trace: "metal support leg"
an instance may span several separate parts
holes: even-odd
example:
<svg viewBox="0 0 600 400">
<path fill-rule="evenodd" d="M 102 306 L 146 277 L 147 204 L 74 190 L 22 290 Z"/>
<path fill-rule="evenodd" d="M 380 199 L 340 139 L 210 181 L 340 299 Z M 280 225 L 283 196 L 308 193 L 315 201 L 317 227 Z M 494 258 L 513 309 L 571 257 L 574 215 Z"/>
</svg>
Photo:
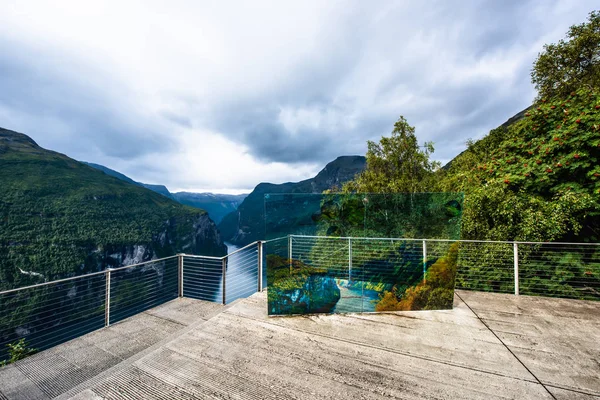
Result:
<svg viewBox="0 0 600 400">
<path fill-rule="evenodd" d="M 515 295 L 519 295 L 519 266 L 518 249 L 518 245 L 515 241 L 515 243 L 513 243 L 514 263 L 514 285 Z"/>
<path fill-rule="evenodd" d="M 262 277 L 263 275 L 263 243 L 262 241 L 258 241 L 257 246 L 258 244 L 258 292 L 261 292 L 263 287 Z"/>
<path fill-rule="evenodd" d="M 423 269 L 423 281 L 426 282 L 427 262 L 427 244 L 426 240 L 424 240 L 422 241 Z"/>
<path fill-rule="evenodd" d="M 107 269 L 105 275 L 106 279 L 105 300 L 105 327 L 108 327 L 110 324 L 110 312 L 111 280 L 111 268 Z"/>
<path fill-rule="evenodd" d="M 183 297 L 183 254 L 178 254 L 178 293 L 180 298 Z"/>
<path fill-rule="evenodd" d="M 225 305 L 226 303 L 226 275 L 227 261 L 227 257 L 224 257 L 222 261 L 222 304 Z"/>
</svg>

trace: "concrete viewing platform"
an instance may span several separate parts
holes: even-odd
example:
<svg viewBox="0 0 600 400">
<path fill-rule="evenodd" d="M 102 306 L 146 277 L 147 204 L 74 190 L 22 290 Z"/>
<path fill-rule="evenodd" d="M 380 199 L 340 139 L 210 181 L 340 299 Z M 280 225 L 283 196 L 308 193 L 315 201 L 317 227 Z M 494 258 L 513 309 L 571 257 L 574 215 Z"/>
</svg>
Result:
<svg viewBox="0 0 600 400">
<path fill-rule="evenodd" d="M 237 399 L 377 399 L 388 398 L 411 399 L 479 399 L 502 398 L 529 399 L 588 399 L 600 397 L 600 302 L 456 291 L 453 310 L 401 312 L 373 314 L 317 315 L 298 317 L 267 317 L 266 292 L 259 293 L 228 306 L 188 299 L 178 299 L 0 369 L 0 399 Z"/>
</svg>

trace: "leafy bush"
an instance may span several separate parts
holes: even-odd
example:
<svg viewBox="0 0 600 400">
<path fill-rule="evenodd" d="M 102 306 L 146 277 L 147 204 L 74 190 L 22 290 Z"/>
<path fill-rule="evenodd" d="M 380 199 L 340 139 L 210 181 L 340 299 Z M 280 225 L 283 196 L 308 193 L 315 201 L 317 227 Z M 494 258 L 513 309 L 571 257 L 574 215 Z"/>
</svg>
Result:
<svg viewBox="0 0 600 400">
<path fill-rule="evenodd" d="M 0 362 L 0 367 L 1 367 L 25 358 L 37 352 L 37 350 L 28 346 L 24 338 L 23 338 L 16 342 L 7 344 L 8 349 L 8 353 L 10 357 L 8 360 L 4 360 Z"/>
</svg>

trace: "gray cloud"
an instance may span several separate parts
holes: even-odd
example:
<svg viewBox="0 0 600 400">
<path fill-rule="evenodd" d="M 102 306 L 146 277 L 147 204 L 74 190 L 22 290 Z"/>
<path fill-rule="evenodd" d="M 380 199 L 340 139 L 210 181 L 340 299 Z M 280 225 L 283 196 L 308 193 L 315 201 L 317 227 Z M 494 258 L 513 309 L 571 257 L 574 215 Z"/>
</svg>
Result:
<svg viewBox="0 0 600 400">
<path fill-rule="evenodd" d="M 104 76 L 88 76 L 83 79 L 76 72 L 75 66 L 67 64 L 52 65 L 38 58 L 36 62 L 27 59 L 23 60 L 21 55 L 29 49 L 15 49 L 0 38 L 0 106 L 15 117 L 16 126 L 7 126 L 7 128 L 21 130 L 30 135 L 38 137 L 40 142 L 50 148 L 57 148 L 71 156 L 77 157 L 94 147 L 106 156 L 127 159 L 135 158 L 149 153 L 173 149 L 173 144 L 166 132 L 161 132 L 133 107 L 129 104 L 120 102 L 118 97 L 126 95 L 113 88 L 101 87 L 101 83 L 107 80 Z M 35 60 L 35 50 L 31 53 Z"/>
<path fill-rule="evenodd" d="M 24 22 L 0 10 L 0 126 L 25 132 L 43 145 L 81 159 L 107 164 L 133 176 L 176 188 L 247 187 L 260 182 L 304 179 L 340 154 L 364 154 L 367 142 L 389 134 L 400 114 L 416 127 L 419 140 L 436 142 L 435 158 L 446 162 L 463 150 L 467 138 L 479 138 L 530 104 L 535 94 L 528 78 L 531 64 L 544 43 L 561 39 L 569 25 L 583 21 L 595 2 L 458 0 L 421 2 L 379 2 L 376 6 L 362 2 L 289 4 L 274 2 L 233 12 L 225 6 L 206 9 L 194 2 L 184 3 L 169 16 L 156 4 L 146 9 L 126 8 L 137 19 L 108 21 L 111 31 L 78 26 L 83 39 L 58 31 L 58 23 L 46 28 L 41 10 L 39 21 Z M 59 11 L 51 10 L 55 18 L 65 17 Z M 270 163 L 281 163 L 277 168 L 269 168 Z"/>
<path fill-rule="evenodd" d="M 511 51 L 523 52 L 523 42 L 532 42 L 543 30 L 537 20 L 529 19 L 529 24 L 523 24 L 523 17 L 537 2 L 489 2 L 466 3 L 462 8 L 451 2 L 436 2 L 430 10 L 419 6 L 409 8 L 395 7 L 398 13 L 411 17 L 402 28 L 397 27 L 398 14 L 385 15 L 382 20 L 371 19 L 360 10 L 345 17 L 334 37 L 324 37 L 319 55 L 289 72 L 276 90 L 252 96 L 245 101 L 223 102 L 211 112 L 213 126 L 228 137 L 249 147 L 251 154 L 267 161 L 290 162 L 314 161 L 326 162 L 336 155 L 364 152 L 366 139 L 377 140 L 379 136 L 390 133 L 394 121 L 403 113 L 417 128 L 419 136 L 442 144 L 437 156 L 446 160 L 451 158 L 469 137 L 479 137 L 529 104 L 533 95 L 529 81 L 529 70 L 532 59 L 528 58 L 514 71 L 498 71 L 499 78 L 473 76 L 461 81 L 463 71 L 457 70 L 455 76 L 444 77 L 447 62 L 453 62 L 465 69 L 487 57 L 511 57 Z M 340 121 L 339 126 L 291 131 L 278 121 L 278 113 L 284 108 L 339 112 L 340 120 L 354 114 L 358 120 L 354 127 L 348 128 Z M 371 108 L 366 110 L 361 109 L 360 93 L 347 95 L 347 79 L 356 73 L 354 79 L 379 81 Z M 432 41 L 433 47 L 412 52 L 404 49 L 406 43 L 411 41 L 411 34 L 422 39 L 425 44 Z M 377 70 L 369 65 L 369 56 L 374 63 L 384 60 L 391 63 L 391 71 L 383 80 L 376 76 Z M 413 99 L 393 110 L 385 102 L 395 94 L 411 94 Z M 517 71 L 523 79 L 514 77 Z M 453 140 L 454 146 L 445 145 Z M 443 121 L 455 119 L 450 124 Z"/>
<path fill-rule="evenodd" d="M 184 115 L 178 115 L 178 114 L 167 111 L 162 111 L 161 115 L 168 120 L 183 127 L 190 128 L 193 126 L 192 122 L 190 118 Z"/>
</svg>

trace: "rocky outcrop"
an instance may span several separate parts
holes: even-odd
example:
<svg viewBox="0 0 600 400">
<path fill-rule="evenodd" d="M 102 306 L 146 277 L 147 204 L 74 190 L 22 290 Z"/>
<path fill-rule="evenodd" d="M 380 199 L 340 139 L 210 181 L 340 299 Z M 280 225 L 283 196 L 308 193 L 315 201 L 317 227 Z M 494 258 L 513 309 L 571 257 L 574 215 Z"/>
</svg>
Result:
<svg viewBox="0 0 600 400">
<path fill-rule="evenodd" d="M 227 254 L 227 246 L 224 244 L 220 234 L 215 223 L 209 218 L 209 214 L 204 214 L 196 220 L 193 226 L 193 235 L 191 239 L 192 253 L 196 254 L 214 256 L 221 256 Z M 186 246 L 181 249 L 185 252 Z"/>
<path fill-rule="evenodd" d="M 194 220 L 191 228 L 184 233 L 179 233 L 179 228 L 177 220 L 173 219 L 166 221 L 162 230 L 153 236 L 153 240 L 148 243 L 119 246 L 106 246 L 100 255 L 98 251 L 90 253 L 91 255 L 97 254 L 98 271 L 110 267 L 116 267 L 137 264 L 180 253 L 213 256 L 222 256 L 227 254 L 227 249 L 215 224 L 210 218 L 207 213 L 203 213 Z"/>
</svg>

